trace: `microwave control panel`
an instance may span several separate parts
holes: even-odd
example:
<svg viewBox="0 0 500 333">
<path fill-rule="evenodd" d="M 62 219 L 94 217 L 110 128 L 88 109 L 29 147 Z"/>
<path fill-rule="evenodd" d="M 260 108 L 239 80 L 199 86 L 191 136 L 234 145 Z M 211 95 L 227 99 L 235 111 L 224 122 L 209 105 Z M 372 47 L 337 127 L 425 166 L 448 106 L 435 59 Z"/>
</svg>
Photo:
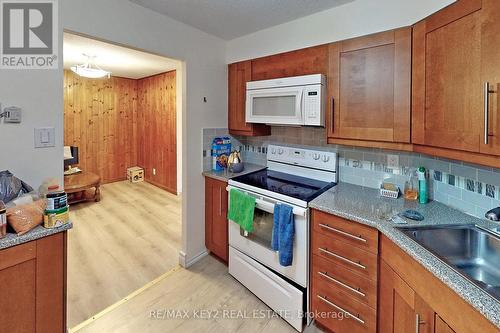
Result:
<svg viewBox="0 0 500 333">
<path fill-rule="evenodd" d="M 308 86 L 304 89 L 303 102 L 303 110 L 305 115 L 304 120 L 304 125 L 309 126 L 324 126 L 324 94 L 325 90 L 324 85 L 318 84 L 320 85 L 314 85 Z"/>
</svg>

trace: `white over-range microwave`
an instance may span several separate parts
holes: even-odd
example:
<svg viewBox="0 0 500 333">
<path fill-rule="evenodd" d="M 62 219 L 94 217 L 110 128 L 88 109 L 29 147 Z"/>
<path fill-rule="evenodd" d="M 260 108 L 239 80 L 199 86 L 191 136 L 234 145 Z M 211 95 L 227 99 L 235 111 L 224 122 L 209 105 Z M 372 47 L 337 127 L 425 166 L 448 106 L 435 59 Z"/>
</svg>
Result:
<svg viewBox="0 0 500 333">
<path fill-rule="evenodd" d="M 260 123 L 276 125 L 309 126 L 324 126 L 325 118 L 325 93 L 326 79 L 324 75 L 319 74 L 291 77 L 276 79 L 247 82 L 246 89 L 246 123 Z"/>
</svg>

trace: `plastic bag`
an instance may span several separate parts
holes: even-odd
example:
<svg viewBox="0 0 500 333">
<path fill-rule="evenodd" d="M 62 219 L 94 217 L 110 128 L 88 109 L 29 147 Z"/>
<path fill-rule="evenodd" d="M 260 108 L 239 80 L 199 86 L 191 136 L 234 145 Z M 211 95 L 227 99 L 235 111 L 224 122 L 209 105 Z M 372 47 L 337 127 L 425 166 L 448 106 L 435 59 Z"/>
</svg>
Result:
<svg viewBox="0 0 500 333">
<path fill-rule="evenodd" d="M 3 171 L 0 171 L 0 200 L 7 204 L 10 201 L 26 193 L 32 192 L 33 188 L 21 180 L 16 177 L 10 172 L 7 170 Z"/>
<path fill-rule="evenodd" d="M 43 221 L 43 217 L 46 206 L 46 200 L 39 200 L 34 202 L 27 204 L 11 207 L 7 209 L 7 222 L 14 230 L 19 236 L 26 233 L 42 223 Z"/>
<path fill-rule="evenodd" d="M 11 201 L 7 204 L 6 203 L 7 208 L 13 207 L 14 206 L 18 206 L 22 205 L 29 204 L 40 199 L 41 199 L 38 193 L 36 192 L 29 192 L 31 193 L 23 194 L 21 195 Z"/>
</svg>

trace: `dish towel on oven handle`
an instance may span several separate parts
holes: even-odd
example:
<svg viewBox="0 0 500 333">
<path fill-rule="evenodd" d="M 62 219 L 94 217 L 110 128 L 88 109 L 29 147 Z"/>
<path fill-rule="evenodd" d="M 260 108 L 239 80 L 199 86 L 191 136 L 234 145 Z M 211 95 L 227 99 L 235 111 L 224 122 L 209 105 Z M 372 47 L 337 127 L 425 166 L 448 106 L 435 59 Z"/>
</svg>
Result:
<svg viewBox="0 0 500 333">
<path fill-rule="evenodd" d="M 293 245 L 295 229 L 294 228 L 294 222 L 293 207 L 286 204 L 275 204 L 274 211 L 273 229 L 272 236 L 272 249 L 279 252 L 279 261 L 281 266 L 291 266 L 293 261 Z"/>
<path fill-rule="evenodd" d="M 256 202 L 255 198 L 235 189 L 230 189 L 229 197 L 229 204 L 228 219 L 236 223 L 247 233 L 253 232 L 254 213 Z"/>
</svg>

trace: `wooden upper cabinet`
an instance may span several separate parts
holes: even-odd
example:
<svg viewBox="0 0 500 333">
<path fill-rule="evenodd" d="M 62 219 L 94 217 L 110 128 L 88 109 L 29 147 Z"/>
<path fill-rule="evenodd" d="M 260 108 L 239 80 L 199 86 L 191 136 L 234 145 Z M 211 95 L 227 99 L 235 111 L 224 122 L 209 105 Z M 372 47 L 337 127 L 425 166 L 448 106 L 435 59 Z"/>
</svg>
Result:
<svg viewBox="0 0 500 333">
<path fill-rule="evenodd" d="M 500 55 L 500 1 L 496 0 L 483 0 L 483 5 L 482 14 L 483 18 L 481 46 L 482 54 L 482 70 L 481 68 L 483 88 L 485 84 L 488 83 L 490 92 L 488 94 L 489 100 L 487 112 L 483 113 L 483 117 L 487 116 L 487 124 L 483 121 L 482 132 L 483 136 L 480 147 L 480 152 L 487 154 L 500 155 Z M 483 139 L 488 135 L 488 143 Z"/>
<path fill-rule="evenodd" d="M 251 81 L 272 79 L 286 77 L 298 76 L 314 74 L 328 74 L 328 45 L 318 45 L 320 46 L 311 47 L 259 58 L 252 60 L 251 69 Z"/>
<path fill-rule="evenodd" d="M 229 133 L 233 135 L 252 136 L 270 135 L 271 131 L 269 126 L 261 124 L 256 124 L 246 123 L 245 117 L 246 87 L 246 82 L 251 81 L 252 61 L 245 61 L 228 65 L 228 121 Z"/>
<path fill-rule="evenodd" d="M 341 139 L 388 142 L 393 143 L 410 143 L 411 53 L 411 28 L 403 28 L 330 44 L 329 49 L 329 65 L 327 115 L 327 134 L 329 143 L 343 143 L 335 139 Z"/>
<path fill-rule="evenodd" d="M 482 0 L 461 0 L 432 15 L 414 26 L 413 37 L 413 48 L 412 141 L 416 144 L 474 152 L 479 152 L 482 137 L 483 105 L 481 70 L 481 50 Z"/>
</svg>

